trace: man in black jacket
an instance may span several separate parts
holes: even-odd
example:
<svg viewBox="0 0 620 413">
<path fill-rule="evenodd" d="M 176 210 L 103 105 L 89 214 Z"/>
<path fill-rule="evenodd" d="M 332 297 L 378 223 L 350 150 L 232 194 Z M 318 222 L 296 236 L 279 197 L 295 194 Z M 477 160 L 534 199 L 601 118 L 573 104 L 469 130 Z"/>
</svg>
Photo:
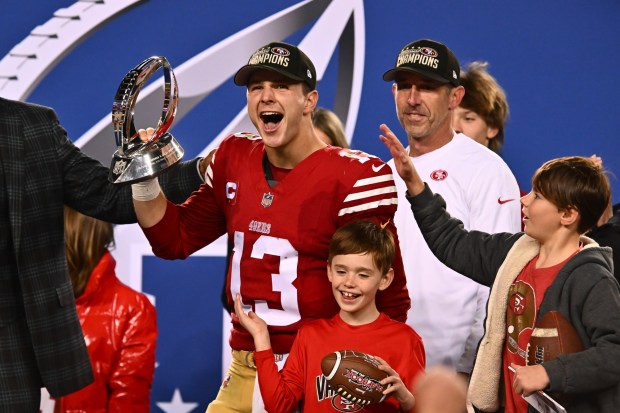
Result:
<svg viewBox="0 0 620 413">
<path fill-rule="evenodd" d="M 65 257 L 64 242 L 63 208 L 65 204 L 82 213 L 114 223 L 132 223 L 136 221 L 130 187 L 114 185 L 108 182 L 108 168 L 85 155 L 68 139 L 53 110 L 45 107 L 0 98 L 0 412 L 39 412 L 40 387 L 46 387 L 53 397 L 60 397 L 84 387 L 93 380 L 89 359 L 77 314 Z M 183 202 L 203 182 L 193 160 L 175 167 L 161 179 L 175 183 L 169 196 Z"/>
</svg>

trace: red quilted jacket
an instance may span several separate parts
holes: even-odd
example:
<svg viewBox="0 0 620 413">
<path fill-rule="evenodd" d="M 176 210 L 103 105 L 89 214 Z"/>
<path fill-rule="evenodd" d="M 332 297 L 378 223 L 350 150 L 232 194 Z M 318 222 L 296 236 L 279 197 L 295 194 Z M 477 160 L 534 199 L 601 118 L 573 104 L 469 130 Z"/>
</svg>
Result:
<svg viewBox="0 0 620 413">
<path fill-rule="evenodd" d="M 56 401 L 55 413 L 137 413 L 149 411 L 150 393 L 154 373 L 157 330 L 155 309 L 146 296 L 130 288 L 119 281 L 114 272 L 116 264 L 111 254 L 106 253 L 93 271 L 83 295 L 76 299 L 77 310 L 84 334 L 95 378 L 94 382 L 80 390 Z"/>
</svg>

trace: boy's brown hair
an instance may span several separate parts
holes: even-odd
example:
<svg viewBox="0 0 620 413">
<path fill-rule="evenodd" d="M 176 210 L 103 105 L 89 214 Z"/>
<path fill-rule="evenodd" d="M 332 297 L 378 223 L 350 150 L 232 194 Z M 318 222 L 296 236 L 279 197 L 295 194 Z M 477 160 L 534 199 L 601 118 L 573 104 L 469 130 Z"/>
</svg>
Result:
<svg viewBox="0 0 620 413">
<path fill-rule="evenodd" d="M 561 212 L 573 208 L 579 212 L 580 216 L 577 228 L 578 232 L 582 234 L 595 227 L 598 220 L 610 202 L 611 192 L 609 181 L 603 169 L 593 159 L 577 156 L 572 156 L 554 159 L 545 163 L 537 170 L 532 179 L 532 187 L 534 191 L 538 192 L 555 205 Z"/>
<path fill-rule="evenodd" d="M 488 139 L 489 143 L 488 147 L 495 153 L 499 153 L 504 142 L 504 127 L 509 115 L 509 108 L 505 92 L 494 77 L 487 72 L 488 62 L 474 61 L 461 70 L 460 83 L 465 89 L 465 94 L 460 104 L 461 107 L 474 112 L 484 119 L 488 126 L 498 129 L 498 134 L 492 139 Z"/>
<path fill-rule="evenodd" d="M 367 220 L 358 220 L 345 224 L 336 231 L 332 237 L 329 248 L 328 263 L 331 263 L 334 256 L 338 255 L 361 254 L 371 254 L 375 265 L 384 276 L 391 269 L 395 253 L 395 248 L 394 239 L 390 231 L 385 228 L 385 225 L 379 225 L 374 222 Z"/>
</svg>

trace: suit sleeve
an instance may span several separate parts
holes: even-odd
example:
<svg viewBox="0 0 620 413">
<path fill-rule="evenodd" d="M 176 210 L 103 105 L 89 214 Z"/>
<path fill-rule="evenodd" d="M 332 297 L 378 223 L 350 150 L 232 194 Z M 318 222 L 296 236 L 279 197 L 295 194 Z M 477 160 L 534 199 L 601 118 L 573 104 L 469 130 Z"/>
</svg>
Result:
<svg viewBox="0 0 620 413">
<path fill-rule="evenodd" d="M 144 295 L 136 295 L 136 304 L 128 307 L 128 316 L 125 322 L 125 329 L 120 346 L 120 355 L 113 367 L 108 384 L 110 393 L 108 408 L 109 413 L 141 412 L 148 413 L 150 405 L 150 395 L 154 372 L 157 332 L 155 308 Z"/>
<path fill-rule="evenodd" d="M 108 182 L 109 169 L 98 161 L 86 155 L 68 139 L 66 131 L 60 124 L 54 111 L 50 109 L 45 109 L 45 127 L 50 129 L 40 136 L 51 136 L 54 141 L 53 146 L 56 150 L 56 158 L 63 177 L 63 199 L 66 204 L 82 213 L 110 222 L 122 224 L 136 222 L 136 218 L 133 208 L 131 190 L 130 185 L 118 185 Z M 160 178 L 164 192 L 172 200 L 181 202 L 188 198 L 193 191 L 198 189 L 202 181 L 195 164 L 200 160 L 196 159 L 189 162 L 182 163 L 163 174 Z"/>
<path fill-rule="evenodd" d="M 164 216 L 157 224 L 149 228 L 142 228 L 155 254 L 159 257 L 167 259 L 184 259 L 196 251 L 216 240 L 225 233 L 227 228 L 226 219 L 218 204 L 213 186 L 213 180 L 200 186 L 199 190 L 195 192 L 182 204 L 175 204 L 169 200 Z M 211 161 L 210 167 L 214 175 L 217 173 L 215 166 L 215 156 Z M 219 149 L 217 155 L 218 163 L 224 156 Z"/>
</svg>

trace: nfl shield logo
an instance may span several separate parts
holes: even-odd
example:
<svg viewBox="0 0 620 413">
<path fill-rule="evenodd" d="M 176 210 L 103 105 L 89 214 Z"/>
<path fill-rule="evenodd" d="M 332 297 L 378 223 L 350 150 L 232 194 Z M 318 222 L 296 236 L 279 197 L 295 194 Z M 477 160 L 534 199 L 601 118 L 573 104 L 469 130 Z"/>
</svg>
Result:
<svg viewBox="0 0 620 413">
<path fill-rule="evenodd" d="M 262 206 L 266 208 L 270 206 L 271 206 L 272 203 L 274 198 L 274 195 L 270 193 L 265 193 L 263 196 L 261 203 Z"/>
<path fill-rule="evenodd" d="M 128 163 L 123 160 L 118 160 L 115 164 L 113 168 L 113 174 L 118 175 L 120 175 L 126 168 L 127 164 Z"/>
</svg>

